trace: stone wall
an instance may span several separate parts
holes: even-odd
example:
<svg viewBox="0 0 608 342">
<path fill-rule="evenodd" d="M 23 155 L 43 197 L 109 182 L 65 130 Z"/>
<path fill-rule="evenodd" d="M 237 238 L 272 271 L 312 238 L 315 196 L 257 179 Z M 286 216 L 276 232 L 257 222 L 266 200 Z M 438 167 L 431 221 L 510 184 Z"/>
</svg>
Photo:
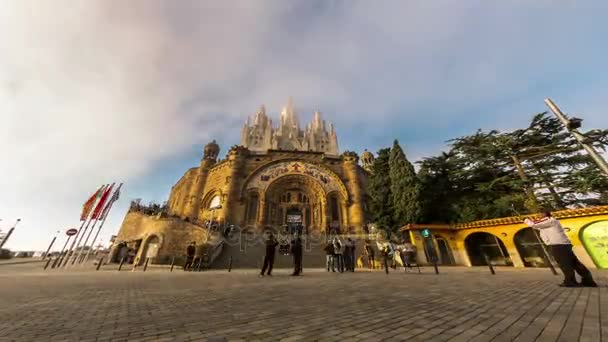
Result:
<svg viewBox="0 0 608 342">
<path fill-rule="evenodd" d="M 126 216 L 116 238 L 116 246 L 121 242 L 129 242 L 140 240 L 143 242 L 137 253 L 136 260 L 142 260 L 146 249 L 145 247 L 148 241 L 156 236 L 159 240 L 158 255 L 152 259 L 152 263 L 170 263 L 173 256 L 180 258 L 184 256 L 187 245 L 191 242 L 196 242 L 197 245 L 206 243 L 208 238 L 208 234 L 206 230 L 200 227 L 176 218 L 161 218 L 157 216 L 149 216 L 139 212 L 129 212 Z"/>
</svg>

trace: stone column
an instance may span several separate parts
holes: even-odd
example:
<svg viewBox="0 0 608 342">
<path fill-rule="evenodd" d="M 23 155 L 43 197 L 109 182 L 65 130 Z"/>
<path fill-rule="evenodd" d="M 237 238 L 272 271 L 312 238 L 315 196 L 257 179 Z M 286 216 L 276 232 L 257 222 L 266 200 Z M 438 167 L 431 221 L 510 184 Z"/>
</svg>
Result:
<svg viewBox="0 0 608 342">
<path fill-rule="evenodd" d="M 243 225 L 245 220 L 242 211 L 239 216 L 239 207 L 242 207 L 241 198 L 240 199 L 241 193 L 242 173 L 246 156 L 249 151 L 244 147 L 240 146 L 236 146 L 229 151 L 228 160 L 230 171 L 230 180 L 225 189 L 226 196 L 224 204 L 224 224 L 230 224 Z"/>
<path fill-rule="evenodd" d="M 349 223 L 358 231 L 362 230 L 362 226 L 365 222 L 365 215 L 362 204 L 363 198 L 362 182 L 360 180 L 359 175 L 358 156 L 353 152 L 347 152 L 342 155 L 344 172 L 347 179 L 348 186 L 347 188 L 350 196 L 349 215 Z"/>
<path fill-rule="evenodd" d="M 267 222 L 267 207 L 266 202 L 262 195 L 260 195 L 259 200 L 258 207 L 257 224 L 259 229 L 263 229 L 264 226 Z"/>
<path fill-rule="evenodd" d="M 204 187 L 206 183 L 206 181 L 210 168 L 215 164 L 217 156 L 219 152 L 219 148 L 215 142 L 215 141 L 205 146 L 204 155 L 200 165 L 193 177 L 191 185 L 190 184 L 188 195 L 185 201 L 184 215 L 191 220 L 195 220 L 198 219 L 199 213 L 201 207 Z"/>
</svg>

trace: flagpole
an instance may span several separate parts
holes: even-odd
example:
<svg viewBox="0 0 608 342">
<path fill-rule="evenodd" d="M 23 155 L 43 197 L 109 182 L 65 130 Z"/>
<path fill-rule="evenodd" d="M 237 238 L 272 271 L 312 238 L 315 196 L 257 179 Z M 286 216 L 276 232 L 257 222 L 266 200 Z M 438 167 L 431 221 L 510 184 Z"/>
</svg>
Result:
<svg viewBox="0 0 608 342">
<path fill-rule="evenodd" d="M 93 224 L 93 225 L 89 231 L 88 235 L 83 244 L 78 252 L 78 255 L 74 255 L 76 256 L 74 257 L 71 264 L 74 265 L 72 264 L 78 263 L 82 254 L 83 249 L 86 245 L 87 242 L 91 235 L 91 234 L 94 229 L 96 224 L 99 220 L 100 219 L 95 219 L 95 221 Z M 78 249 L 78 245 L 76 248 Z M 73 253 L 76 254 L 76 252 Z"/>
<path fill-rule="evenodd" d="M 73 257 L 71 263 L 72 266 L 82 254 L 82 249 L 85 247 L 89 237 L 96 224 L 99 220 L 99 213 L 98 209 L 102 210 L 108 195 L 114 185 L 114 183 L 110 186 L 104 186 L 102 191 L 98 193 L 99 199 L 94 201 L 98 202 L 97 203 L 94 208 L 90 215 L 89 225 L 92 220 L 95 220 L 87 238 L 82 246 L 80 245 L 88 229 L 88 223 L 76 246 L 76 248 L 73 253 Z M 77 256 L 75 251 L 80 247 Z"/>
<path fill-rule="evenodd" d="M 94 245 L 102 228 L 111 209 L 113 205 L 113 203 L 119 198 L 115 197 L 121 192 L 119 192 L 123 184 L 122 182 L 117 189 L 115 191 L 110 201 L 104 210 L 103 218 L 101 223 L 92 242 L 91 241 L 91 246 L 95 246 Z M 90 253 L 90 249 L 88 249 L 86 254 L 84 258 L 83 263 L 87 261 Z"/>
<path fill-rule="evenodd" d="M 90 220 L 88 220 L 89 218 L 87 217 L 82 223 L 76 235 L 73 240 L 71 245 L 67 252 L 66 251 L 65 263 L 59 265 L 59 268 L 64 267 L 66 266 L 70 258 L 70 254 L 73 249 L 76 242 L 79 236 L 81 236 L 82 230 L 84 226 L 87 221 L 87 219 L 90 224 Z M 87 226 L 88 228 L 88 223 Z"/>
</svg>

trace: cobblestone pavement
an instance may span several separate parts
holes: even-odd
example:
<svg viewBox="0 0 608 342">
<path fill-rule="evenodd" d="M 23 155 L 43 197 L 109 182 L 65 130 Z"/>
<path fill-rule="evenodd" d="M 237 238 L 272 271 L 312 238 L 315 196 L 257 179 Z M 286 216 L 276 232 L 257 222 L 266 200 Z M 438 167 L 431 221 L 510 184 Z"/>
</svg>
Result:
<svg viewBox="0 0 608 342">
<path fill-rule="evenodd" d="M 188 273 L 158 269 L 146 272 L 112 271 L 41 271 L 37 268 L 5 267 L 0 269 L 0 341 L 199 341 L 250 340 L 273 341 L 378 341 L 382 340 L 437 341 L 608 341 L 608 272 L 595 272 L 600 288 L 561 288 L 555 285 L 562 280 L 545 269 L 498 269 L 494 277 L 484 268 L 441 268 L 439 276 L 426 267 L 422 274 L 394 272 L 387 276 L 381 272 L 359 271 L 355 273 L 336 274 L 318 270 L 306 270 L 302 277 L 288 277 L 288 270 L 276 270 L 273 278 L 258 278 L 255 270 L 219 271 Z"/>
</svg>

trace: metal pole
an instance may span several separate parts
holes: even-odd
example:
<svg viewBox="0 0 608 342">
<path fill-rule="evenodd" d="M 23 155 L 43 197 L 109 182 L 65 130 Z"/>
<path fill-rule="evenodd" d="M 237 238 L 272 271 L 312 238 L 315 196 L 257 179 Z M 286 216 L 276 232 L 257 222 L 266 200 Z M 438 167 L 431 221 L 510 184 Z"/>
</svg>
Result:
<svg viewBox="0 0 608 342">
<path fill-rule="evenodd" d="M 65 267 L 67 264 L 70 258 L 69 256 L 74 247 L 75 244 L 79 236 L 80 236 L 81 239 L 83 234 L 84 234 L 82 230 L 85 225 L 86 222 L 87 224 L 85 230 L 85 232 L 89 225 L 91 221 L 91 220 L 87 218 L 88 220 L 83 221 L 75 236 L 75 237 L 66 253 L 65 263 L 61 264 L 60 262 L 59 267 Z"/>
<path fill-rule="evenodd" d="M 101 224 L 92 242 L 91 241 L 91 246 L 95 246 L 94 245 L 99 234 L 114 203 L 118 197 L 115 196 L 117 193 L 121 188 L 123 184 L 124 183 L 120 183 L 119 187 L 116 189 L 114 193 L 110 199 L 110 201 L 102 211 L 102 213 L 103 219 Z M 90 249 L 88 249 L 84 259 L 85 263 L 88 259 L 90 251 Z"/>
<path fill-rule="evenodd" d="M 435 259 L 434 258 L 433 263 L 434 269 L 436 274 L 439 274 L 439 272 L 437 264 L 437 260 Z"/>
<path fill-rule="evenodd" d="M 57 235 L 52 239 L 52 240 L 44 255 L 43 256 L 43 260 L 45 259 L 49 252 L 57 237 Z M 58 235 L 59 231 L 57 231 L 57 233 Z"/>
<path fill-rule="evenodd" d="M 61 250 L 58 260 L 60 261 L 57 264 L 57 260 L 53 263 L 52 268 L 59 267 L 60 267 L 64 258 L 65 257 L 64 252 L 71 238 L 69 235 L 62 249 Z"/>
<path fill-rule="evenodd" d="M 585 137 L 576 129 L 568 129 L 568 121 L 566 117 L 563 113 L 551 99 L 548 98 L 544 100 L 546 104 L 560 121 L 568 131 L 572 133 L 572 134 L 580 144 L 588 153 L 593 159 L 606 176 L 608 174 L 608 164 L 601 156 L 592 146 L 585 143 Z"/>
<path fill-rule="evenodd" d="M 52 260 L 52 258 L 49 258 L 47 262 L 44 267 L 44 271 L 45 270 L 47 269 L 49 265 Z"/>
<path fill-rule="evenodd" d="M 485 253 L 483 255 L 486 262 L 489 268 L 492 275 L 495 275 L 495 271 L 492 264 L 491 263 L 489 259 Z"/>
<path fill-rule="evenodd" d="M 175 260 L 175 256 L 173 256 L 172 259 L 171 265 L 170 272 L 174 272 L 173 271 Z"/>
<path fill-rule="evenodd" d="M 231 272 L 233 260 L 231 255 L 231 257 L 229 259 L 228 272 Z"/>
<path fill-rule="evenodd" d="M 144 265 L 143 271 L 144 273 L 147 269 L 149 260 L 150 260 L 150 258 L 146 258 Z"/>
<path fill-rule="evenodd" d="M 1 243 L 0 241 L 0 248 L 2 248 L 5 244 L 6 242 L 9 238 L 19 222 L 20 222 L 21 219 L 17 219 L 16 223 L 10 229 L 7 234 L 2 241 Z"/>
<path fill-rule="evenodd" d="M 74 250 L 74 257 L 72 260 L 71 264 L 73 265 L 78 260 L 79 260 L 82 254 L 83 248 L 87 246 L 86 245 L 91 234 L 94 229 L 96 224 L 99 220 L 97 219 L 95 219 L 95 221 L 92 226 L 83 244 L 78 252 L 78 256 Z M 77 244 L 76 249 L 78 249 L 80 242 L 79 240 L 78 246 Z M 81 239 L 82 241 L 82 237 L 81 235 Z M 84 232 L 83 235 L 84 237 Z"/>
<path fill-rule="evenodd" d="M 102 264 L 104 257 L 102 257 L 99 261 L 96 268 L 96 271 L 100 271 L 99 270 Z"/>
</svg>

